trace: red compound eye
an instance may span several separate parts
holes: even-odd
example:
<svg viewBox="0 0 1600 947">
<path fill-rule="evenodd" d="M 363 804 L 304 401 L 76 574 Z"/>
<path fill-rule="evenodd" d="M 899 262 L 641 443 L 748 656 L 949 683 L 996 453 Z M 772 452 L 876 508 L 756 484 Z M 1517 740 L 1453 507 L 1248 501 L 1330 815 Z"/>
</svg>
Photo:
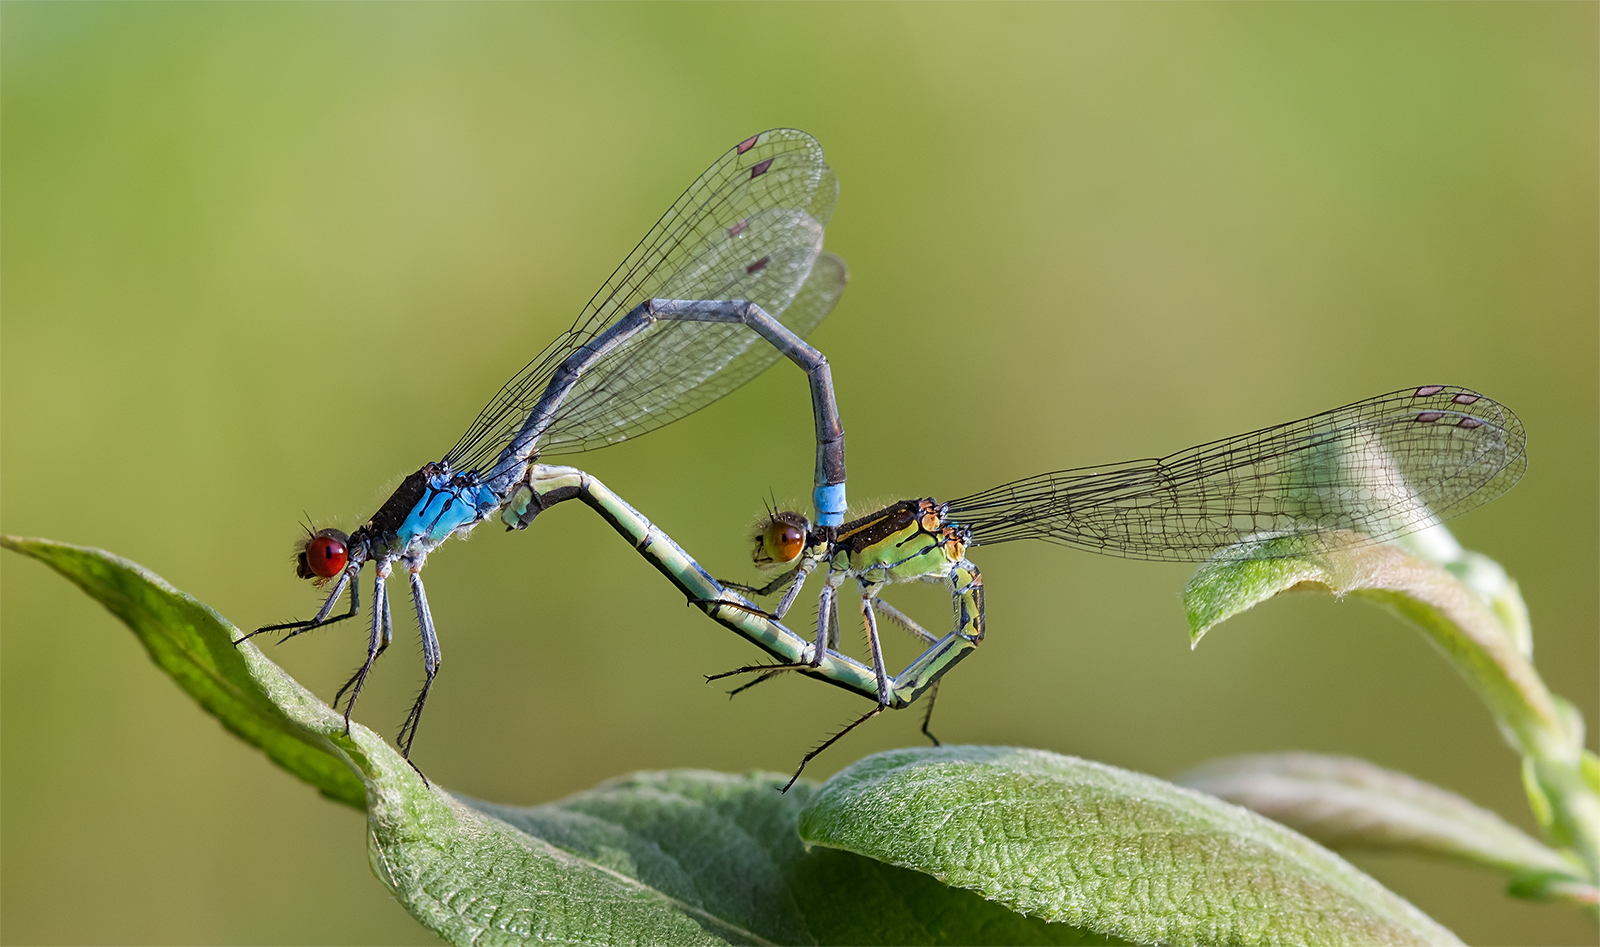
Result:
<svg viewBox="0 0 1600 947">
<path fill-rule="evenodd" d="M 307 543 L 303 554 L 306 568 L 313 576 L 321 578 L 330 578 L 340 573 L 345 567 L 348 561 L 348 550 L 344 541 L 339 537 L 322 533 L 311 538 Z"/>
</svg>

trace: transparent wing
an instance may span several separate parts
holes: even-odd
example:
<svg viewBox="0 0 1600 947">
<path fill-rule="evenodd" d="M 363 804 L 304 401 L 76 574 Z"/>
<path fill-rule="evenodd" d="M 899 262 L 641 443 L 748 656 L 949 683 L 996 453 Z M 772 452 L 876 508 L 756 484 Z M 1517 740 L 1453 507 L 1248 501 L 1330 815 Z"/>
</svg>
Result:
<svg viewBox="0 0 1600 947">
<path fill-rule="evenodd" d="M 585 375 L 541 440 L 541 454 L 563 454 L 593 449 L 644 433 L 693 413 L 749 381 L 782 357 L 778 350 L 747 327 L 735 325 L 677 322 L 659 324 L 643 334 L 640 343 L 608 358 Z M 816 254 L 807 278 L 786 308 L 777 311 L 761 305 L 803 339 L 834 308 L 845 288 L 849 273 L 842 259 L 829 253 Z M 715 297 L 676 295 L 670 298 L 752 298 L 738 293 Z"/>
<path fill-rule="evenodd" d="M 1508 408 L 1468 389 L 1446 386 L 1427 386 L 1390 393 L 1297 421 L 1205 444 L 1159 459 L 1045 473 L 950 502 L 951 518 L 971 528 L 976 544 L 1035 538 L 1109 555 L 1151 560 L 1202 560 L 1247 537 L 1287 533 L 1318 535 L 1351 530 L 1378 542 L 1419 530 L 1488 502 L 1514 485 L 1526 469 L 1525 434 L 1521 422 Z"/>
<path fill-rule="evenodd" d="M 721 157 L 686 190 L 595 294 L 571 327 L 503 386 L 445 458 L 456 470 L 476 469 L 495 457 L 517 431 L 562 361 L 641 303 L 652 298 L 752 301 L 803 336 L 832 308 L 790 315 L 787 310 L 810 276 L 821 251 L 823 232 L 837 198 L 837 179 L 823 159 L 822 147 L 808 134 L 794 129 L 773 129 L 740 143 Z M 643 332 L 590 370 L 575 387 L 540 441 L 540 453 L 567 453 L 594 448 L 643 433 L 689 414 L 749 380 L 779 357 L 769 344 L 743 325 L 662 322 Z M 791 320 L 803 318 L 811 322 L 803 332 Z"/>
</svg>

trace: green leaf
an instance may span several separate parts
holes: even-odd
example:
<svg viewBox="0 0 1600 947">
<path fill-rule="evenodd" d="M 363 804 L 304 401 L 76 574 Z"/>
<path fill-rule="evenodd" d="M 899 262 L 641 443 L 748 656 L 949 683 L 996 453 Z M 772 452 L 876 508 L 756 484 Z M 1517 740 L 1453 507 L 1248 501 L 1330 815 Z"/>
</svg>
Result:
<svg viewBox="0 0 1600 947">
<path fill-rule="evenodd" d="M 1246 541 L 1229 548 L 1199 568 L 1184 590 L 1184 604 L 1191 631 L 1191 647 L 1196 646 L 1209 630 L 1224 621 L 1282 592 L 1320 581 L 1321 568 L 1313 548 L 1302 538 L 1291 535 Z"/>
<path fill-rule="evenodd" d="M 947 747 L 879 753 L 851 766 L 822 785 L 800 817 L 800 836 L 812 844 L 833 847 L 927 873 L 953 886 L 972 889 L 1030 916 L 1063 922 L 1138 943 L 1205 944 L 1459 943 L 1451 933 L 1326 849 L 1270 820 L 1200 793 L 1136 773 L 1036 750 L 992 747 Z"/>
<path fill-rule="evenodd" d="M 1531 663 L 1532 639 L 1517 586 L 1492 561 L 1460 549 L 1441 525 L 1425 531 L 1438 541 L 1419 542 L 1420 533 L 1389 545 L 1374 545 L 1356 533 L 1254 538 L 1223 550 L 1198 570 L 1184 593 L 1194 644 L 1213 626 L 1279 592 L 1299 588 L 1322 588 L 1340 596 L 1351 594 L 1379 604 L 1415 624 L 1467 681 L 1489 709 L 1504 738 L 1523 758 L 1523 775 L 1530 805 L 1551 843 L 1575 852 L 1590 884 L 1600 880 L 1600 793 L 1591 777 L 1580 712 L 1550 692 Z"/>
<path fill-rule="evenodd" d="M 44 540 L 1 536 L 0 546 L 41 561 L 77 585 L 125 623 L 145 646 L 152 660 L 207 711 L 245 741 L 262 749 L 273 761 L 333 799 L 361 810 L 366 804 L 366 790 L 360 778 L 329 741 L 303 727 L 295 717 L 312 712 L 308 704 L 321 704 L 265 659 L 255 647 L 236 648 L 231 642 L 240 632 L 209 607 L 173 587 L 138 564 L 101 550 Z"/>
<path fill-rule="evenodd" d="M 803 847 L 796 830 L 797 816 L 815 787 L 802 782 L 786 796 L 775 791 L 785 777 L 688 772 L 635 775 L 549 806 L 518 810 L 455 796 L 426 783 L 380 736 L 354 722 L 346 732 L 343 718 L 267 660 L 253 644 L 233 645 L 240 632 L 217 613 L 136 564 L 99 550 L 46 541 L 5 537 L 0 544 L 46 563 L 102 603 L 136 633 L 156 663 L 229 729 L 329 797 L 368 812 L 368 859 L 375 874 L 415 918 L 451 943 L 478 945 L 540 943 L 1019 943 L 1066 944 L 1114 942 L 1070 927 L 1026 917 L 923 875 L 841 852 Z"/>
<path fill-rule="evenodd" d="M 740 927 L 774 943 L 911 944 L 1015 943 L 1036 944 L 1096 944 L 1119 943 L 1064 925 L 1028 918 L 970 892 L 949 888 L 930 877 L 841 851 L 806 847 L 796 830 L 798 815 L 817 790 L 811 783 L 798 783 L 785 795 L 776 791 L 788 778 L 771 772 L 736 775 L 696 771 L 671 771 L 627 776 L 550 805 L 519 809 L 464 799 L 480 811 Z"/>
<path fill-rule="evenodd" d="M 1335 536 L 1320 535 L 1315 543 L 1291 536 L 1252 540 L 1230 547 L 1200 567 L 1186 588 L 1184 598 L 1194 644 L 1219 623 L 1285 590 L 1322 589 L 1341 597 L 1352 594 L 1388 608 L 1420 627 L 1486 702 L 1509 742 L 1520 752 L 1551 759 L 1575 758 L 1571 725 L 1512 635 L 1486 600 L 1451 572 L 1392 545 L 1372 544 L 1353 533 L 1342 546 Z"/>
<path fill-rule="evenodd" d="M 157 663 L 231 731 L 266 751 L 273 760 L 338 801 L 368 810 L 369 860 L 374 871 L 415 918 L 452 943 L 505 944 L 537 941 L 679 943 L 757 942 L 759 938 L 669 898 L 603 866 L 586 861 L 475 810 L 427 783 L 377 735 L 356 723 L 345 732 L 343 717 L 292 680 L 250 643 L 234 647 L 240 631 L 207 607 L 135 564 L 103 551 L 40 540 L 4 539 L 5 546 L 45 562 L 97 599 L 134 630 Z"/>
<path fill-rule="evenodd" d="M 1445 789 L 1359 759 L 1306 753 L 1286 753 L 1231 757 L 1208 762 L 1175 777 L 1175 782 L 1248 808 L 1337 850 L 1358 848 L 1404 850 L 1456 859 L 1512 871 L 1538 870 L 1576 877 L 1582 868 L 1494 814 Z"/>
</svg>

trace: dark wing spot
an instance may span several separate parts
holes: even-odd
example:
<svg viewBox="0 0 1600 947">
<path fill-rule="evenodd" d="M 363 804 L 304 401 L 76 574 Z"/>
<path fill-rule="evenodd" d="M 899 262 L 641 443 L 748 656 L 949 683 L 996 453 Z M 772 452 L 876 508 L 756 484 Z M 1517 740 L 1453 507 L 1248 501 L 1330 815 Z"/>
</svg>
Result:
<svg viewBox="0 0 1600 947">
<path fill-rule="evenodd" d="M 1482 426 L 1483 422 L 1477 418 L 1465 417 L 1457 422 L 1456 426 L 1460 428 L 1469 429 L 1473 429 Z"/>
<path fill-rule="evenodd" d="M 1454 403 L 1464 405 L 1470 405 L 1479 400 L 1481 396 L 1474 394 L 1461 393 L 1456 395 L 1453 399 Z"/>
<path fill-rule="evenodd" d="M 747 266 L 746 269 L 747 274 L 754 274 L 764 269 L 770 263 L 770 256 L 762 258 Z"/>
<path fill-rule="evenodd" d="M 768 171 L 774 159 L 769 158 L 758 163 L 751 168 L 750 176 L 752 179 L 761 175 Z"/>
<path fill-rule="evenodd" d="M 742 155 L 754 147 L 758 140 L 759 136 L 753 136 L 741 142 L 736 147 L 736 153 Z"/>
<path fill-rule="evenodd" d="M 1437 422 L 1443 416 L 1443 412 L 1433 411 L 1419 413 L 1414 420 L 1421 423 L 1432 423 Z"/>
<path fill-rule="evenodd" d="M 730 238 L 737 236 L 748 228 L 749 224 L 749 219 L 747 218 L 740 221 L 735 225 L 727 230 Z"/>
<path fill-rule="evenodd" d="M 1436 385 L 1434 386 L 1424 386 L 1417 389 L 1415 397 L 1426 397 L 1438 394 L 1445 387 Z"/>
</svg>

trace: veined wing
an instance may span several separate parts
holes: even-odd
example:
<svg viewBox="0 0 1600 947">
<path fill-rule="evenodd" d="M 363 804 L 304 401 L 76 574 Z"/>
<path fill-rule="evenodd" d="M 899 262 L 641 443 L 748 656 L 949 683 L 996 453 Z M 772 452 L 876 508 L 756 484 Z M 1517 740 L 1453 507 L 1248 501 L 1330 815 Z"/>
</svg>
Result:
<svg viewBox="0 0 1600 947">
<path fill-rule="evenodd" d="M 752 301 L 803 336 L 833 307 L 844 284 L 825 292 L 825 278 L 804 311 L 787 312 L 813 271 L 837 195 L 837 179 L 823 159 L 822 147 L 808 134 L 794 129 L 774 129 L 748 139 L 724 154 L 686 190 L 595 294 L 574 323 L 499 391 L 445 458 L 458 470 L 476 469 L 494 458 L 517 431 L 561 362 L 642 302 L 654 298 Z M 595 448 L 646 432 L 689 414 L 751 379 L 780 355 L 746 326 L 710 323 L 663 322 L 650 328 L 591 368 L 574 387 L 539 442 L 539 453 L 568 453 Z"/>
<path fill-rule="evenodd" d="M 639 339 L 592 368 L 575 389 L 540 441 L 541 454 L 564 454 L 593 449 L 644 433 L 693 413 L 748 382 L 783 356 L 776 348 L 745 325 L 669 322 L 656 324 Z M 811 261 L 808 275 L 787 306 L 774 310 L 744 290 L 713 297 L 679 294 L 668 298 L 746 299 L 755 302 L 804 339 L 836 305 L 848 281 L 848 270 L 841 257 L 827 253 L 793 255 Z"/>
<path fill-rule="evenodd" d="M 1482 505 L 1512 487 L 1526 470 L 1526 436 L 1521 422 L 1507 407 L 1465 388 L 1429 385 L 1386 394 L 1294 422 L 1211 442 L 1160 459 L 1044 473 L 950 502 L 950 518 L 972 529 L 975 544 L 1035 538 L 1104 554 L 1148 560 L 1202 560 L 1239 541 L 1262 534 L 1357 532 L 1375 542 L 1405 535 Z"/>
</svg>

